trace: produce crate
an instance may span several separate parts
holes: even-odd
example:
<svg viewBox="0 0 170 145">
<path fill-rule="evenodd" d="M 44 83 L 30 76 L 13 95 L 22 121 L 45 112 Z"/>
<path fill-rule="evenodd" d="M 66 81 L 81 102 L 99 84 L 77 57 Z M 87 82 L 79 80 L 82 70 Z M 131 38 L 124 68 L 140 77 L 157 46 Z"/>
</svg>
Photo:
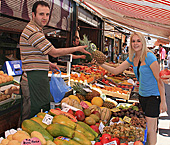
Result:
<svg viewBox="0 0 170 145">
<path fill-rule="evenodd" d="M 130 93 L 125 94 L 121 94 L 116 92 L 113 92 L 102 89 L 100 89 L 102 92 L 103 93 L 106 95 L 116 98 L 121 98 L 122 99 L 129 100 L 130 96 Z"/>
</svg>

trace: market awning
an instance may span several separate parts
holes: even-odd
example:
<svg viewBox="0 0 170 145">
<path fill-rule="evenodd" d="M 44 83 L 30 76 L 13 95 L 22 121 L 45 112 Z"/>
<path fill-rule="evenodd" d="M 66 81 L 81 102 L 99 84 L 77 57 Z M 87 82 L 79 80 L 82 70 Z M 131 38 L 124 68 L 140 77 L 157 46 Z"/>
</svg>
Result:
<svg viewBox="0 0 170 145">
<path fill-rule="evenodd" d="M 162 37 L 168 41 L 169 40 L 168 38 L 170 34 L 170 1 L 168 0 L 80 0 L 79 3 L 85 5 L 90 8 L 96 13 L 101 16 L 105 19 L 111 20 L 129 28 L 135 31 L 135 30 L 142 31 L 149 34 L 153 34 Z"/>
</svg>

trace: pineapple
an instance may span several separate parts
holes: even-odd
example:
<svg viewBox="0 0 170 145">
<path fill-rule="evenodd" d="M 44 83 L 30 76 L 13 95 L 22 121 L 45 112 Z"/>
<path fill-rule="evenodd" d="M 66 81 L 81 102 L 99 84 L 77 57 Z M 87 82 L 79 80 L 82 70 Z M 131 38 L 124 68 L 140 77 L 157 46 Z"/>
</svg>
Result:
<svg viewBox="0 0 170 145">
<path fill-rule="evenodd" d="M 115 107 L 115 104 L 111 102 L 107 101 L 106 100 L 103 104 L 103 107 L 107 107 L 107 108 L 111 109 Z"/>
<path fill-rule="evenodd" d="M 93 92 L 87 92 L 82 88 L 85 88 L 85 86 L 84 86 L 79 83 L 75 83 L 73 86 L 73 88 L 76 92 L 77 93 L 76 96 L 79 97 L 80 100 L 85 100 L 90 101 L 95 97 L 100 96 L 100 93 L 95 90 L 91 89 L 89 89 Z"/>
<path fill-rule="evenodd" d="M 93 91 L 86 94 L 88 95 L 85 96 L 87 101 L 91 102 L 91 100 L 95 97 L 99 97 L 100 95 L 100 93 L 95 90 L 92 89 L 91 91 Z"/>
<path fill-rule="evenodd" d="M 76 95 L 81 101 L 85 101 L 85 97 L 79 93 L 76 93 Z"/>
<path fill-rule="evenodd" d="M 98 62 L 96 63 L 103 64 L 106 60 L 106 56 L 100 51 L 98 51 L 96 46 L 93 42 L 92 44 L 90 40 L 89 42 L 88 39 L 86 35 L 83 35 L 83 40 L 80 40 L 80 44 L 83 45 L 85 45 L 89 46 L 85 49 L 88 51 L 92 54 L 92 58 L 93 58 Z"/>
</svg>

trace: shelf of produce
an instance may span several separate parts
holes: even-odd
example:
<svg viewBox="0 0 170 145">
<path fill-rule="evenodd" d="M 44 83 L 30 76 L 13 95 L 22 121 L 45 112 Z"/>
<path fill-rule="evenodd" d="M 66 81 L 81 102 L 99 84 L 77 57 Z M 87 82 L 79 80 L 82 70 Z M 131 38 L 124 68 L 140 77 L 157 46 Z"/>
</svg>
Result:
<svg viewBox="0 0 170 145">
<path fill-rule="evenodd" d="M 100 89 L 102 92 L 103 93 L 106 95 L 113 97 L 120 98 L 127 100 L 129 100 L 130 94 L 130 93 L 125 94 L 121 94 L 116 92 L 113 92 L 102 89 Z"/>
</svg>

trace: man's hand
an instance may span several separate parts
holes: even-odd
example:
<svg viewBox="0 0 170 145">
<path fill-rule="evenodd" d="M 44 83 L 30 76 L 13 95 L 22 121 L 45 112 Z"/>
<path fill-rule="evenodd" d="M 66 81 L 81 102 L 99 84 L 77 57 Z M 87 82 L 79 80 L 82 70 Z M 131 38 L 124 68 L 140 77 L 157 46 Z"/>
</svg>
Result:
<svg viewBox="0 0 170 145">
<path fill-rule="evenodd" d="M 86 59 L 86 55 L 81 55 L 80 59 L 81 58 L 82 59 Z"/>
<path fill-rule="evenodd" d="M 53 71 L 55 73 L 57 72 L 57 70 L 60 70 L 59 67 L 57 66 L 57 64 L 49 62 L 49 64 L 50 66 L 49 67 L 50 67 L 50 70 Z M 56 70 L 56 69 L 58 69 Z"/>
<path fill-rule="evenodd" d="M 92 54 L 84 49 L 88 46 L 86 45 L 84 46 L 80 46 L 76 47 L 79 49 L 76 51 L 79 51 L 83 53 L 91 55 Z"/>
</svg>

